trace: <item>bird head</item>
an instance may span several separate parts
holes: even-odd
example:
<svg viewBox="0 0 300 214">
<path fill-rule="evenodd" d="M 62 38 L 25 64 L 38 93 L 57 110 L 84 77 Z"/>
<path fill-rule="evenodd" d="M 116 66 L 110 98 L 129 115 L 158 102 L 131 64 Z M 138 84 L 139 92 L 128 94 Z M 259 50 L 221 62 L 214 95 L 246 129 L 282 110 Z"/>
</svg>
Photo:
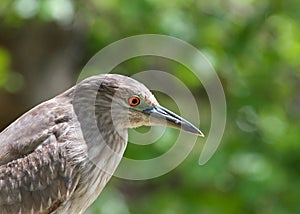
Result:
<svg viewBox="0 0 300 214">
<path fill-rule="evenodd" d="M 159 105 L 159 103 L 149 89 L 141 83 L 129 77 L 115 74 L 107 74 L 103 75 L 93 76 L 91 80 L 96 80 L 98 87 L 97 97 L 95 103 L 99 112 L 99 115 L 104 115 L 104 112 L 110 112 L 110 116 L 115 126 L 121 126 L 125 128 L 133 128 L 141 126 L 151 126 L 162 125 L 186 131 L 200 136 L 204 136 L 201 131 L 189 122 L 171 111 Z"/>
</svg>

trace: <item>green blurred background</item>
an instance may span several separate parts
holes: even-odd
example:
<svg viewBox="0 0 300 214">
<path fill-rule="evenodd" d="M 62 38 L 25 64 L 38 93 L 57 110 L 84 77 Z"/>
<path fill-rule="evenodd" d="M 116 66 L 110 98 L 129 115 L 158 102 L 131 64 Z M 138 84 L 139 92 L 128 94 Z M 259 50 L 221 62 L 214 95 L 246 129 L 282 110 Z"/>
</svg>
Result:
<svg viewBox="0 0 300 214">
<path fill-rule="evenodd" d="M 220 146 L 213 158 L 203 166 L 198 166 L 198 159 L 205 140 L 199 139 L 193 151 L 181 165 L 166 175 L 146 181 L 131 181 L 113 178 L 105 190 L 87 213 L 116 214 L 141 213 L 149 214 L 198 213 L 257 213 L 274 214 L 299 213 L 300 189 L 300 123 L 300 70 L 300 3 L 296 0 L 216 0 L 204 1 L 187 0 L 183 1 L 135 0 L 126 1 L 116 0 L 105 1 L 95 0 L 82 1 L 60 0 L 0 0 L 0 129 L 3 129 L 19 116 L 40 102 L 50 98 L 74 84 L 80 71 L 90 58 L 100 49 L 113 42 L 132 35 L 150 33 L 170 35 L 186 41 L 202 51 L 212 62 L 222 82 L 226 96 L 228 112 L 226 130 Z M 191 76 L 189 71 L 178 64 L 165 60 L 148 57 L 144 59 L 134 60 L 124 63 L 122 74 L 131 75 L 141 70 L 152 69 L 171 70 L 188 85 L 195 96 L 200 97 L 201 129 L 207 134 L 210 126 L 210 106 L 203 86 Z M 148 158 L 161 154 L 170 147 L 158 146 L 160 142 L 145 147 L 129 145 L 125 155 L 129 157 Z M 166 97 L 158 94 L 158 99 L 166 106 L 176 111 L 176 105 Z"/>
</svg>

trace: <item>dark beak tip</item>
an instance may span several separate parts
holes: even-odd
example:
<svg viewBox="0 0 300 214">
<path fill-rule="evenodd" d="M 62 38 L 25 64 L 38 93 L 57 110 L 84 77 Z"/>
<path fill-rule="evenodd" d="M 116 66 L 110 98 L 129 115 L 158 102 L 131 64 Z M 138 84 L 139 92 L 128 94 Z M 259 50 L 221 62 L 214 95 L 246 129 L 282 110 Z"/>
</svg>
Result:
<svg viewBox="0 0 300 214">
<path fill-rule="evenodd" d="M 182 127 L 178 129 L 180 129 L 187 132 L 195 135 L 199 137 L 205 137 L 205 136 L 198 128 L 187 122 L 185 122 L 187 123 L 183 125 L 185 126 L 180 126 Z"/>
<path fill-rule="evenodd" d="M 195 134 L 200 137 L 205 137 L 205 135 L 199 130 L 196 131 L 198 132 L 193 132 L 191 133 Z"/>
<path fill-rule="evenodd" d="M 197 135 L 201 137 L 205 137 L 205 136 L 202 132 Z"/>
</svg>

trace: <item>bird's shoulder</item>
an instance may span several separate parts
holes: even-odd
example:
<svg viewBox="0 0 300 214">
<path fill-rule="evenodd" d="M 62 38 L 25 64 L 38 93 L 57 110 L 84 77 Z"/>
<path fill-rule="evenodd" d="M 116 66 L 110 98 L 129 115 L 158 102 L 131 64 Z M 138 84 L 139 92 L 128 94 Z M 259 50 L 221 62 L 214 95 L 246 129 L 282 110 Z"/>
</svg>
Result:
<svg viewBox="0 0 300 214">
<path fill-rule="evenodd" d="M 0 165 L 7 163 L 11 161 L 25 156 L 29 154 L 34 151 L 37 147 L 44 143 L 47 143 L 52 136 L 58 139 L 66 130 L 72 122 L 72 105 L 66 101 L 65 103 L 61 103 L 55 98 L 47 101 L 40 104 L 24 114 L 15 121 L 4 130 L 0 134 L 0 145 L 1 149 L 0 154 Z"/>
<path fill-rule="evenodd" d="M 75 142 L 81 142 L 82 136 L 76 132 L 78 123 L 74 117 L 74 111 L 70 100 L 58 97 L 45 102 L 35 107 L 20 117 L 3 131 L 0 135 L 0 210 L 4 213 L 45 213 L 49 213 L 62 207 L 67 200 L 72 194 L 77 185 L 80 178 L 80 174 L 77 168 L 82 166 L 78 165 L 75 161 L 80 159 L 69 154 L 69 151 Z"/>
</svg>

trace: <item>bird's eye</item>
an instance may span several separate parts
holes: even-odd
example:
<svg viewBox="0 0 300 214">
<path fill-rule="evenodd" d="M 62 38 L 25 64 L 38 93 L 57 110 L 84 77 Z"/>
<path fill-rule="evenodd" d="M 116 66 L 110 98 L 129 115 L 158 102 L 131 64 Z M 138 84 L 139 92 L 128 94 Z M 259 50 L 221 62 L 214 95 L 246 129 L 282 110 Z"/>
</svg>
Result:
<svg viewBox="0 0 300 214">
<path fill-rule="evenodd" d="M 140 103 L 140 98 L 136 96 L 133 96 L 129 98 L 128 101 L 129 105 L 133 107 L 138 106 Z"/>
</svg>

